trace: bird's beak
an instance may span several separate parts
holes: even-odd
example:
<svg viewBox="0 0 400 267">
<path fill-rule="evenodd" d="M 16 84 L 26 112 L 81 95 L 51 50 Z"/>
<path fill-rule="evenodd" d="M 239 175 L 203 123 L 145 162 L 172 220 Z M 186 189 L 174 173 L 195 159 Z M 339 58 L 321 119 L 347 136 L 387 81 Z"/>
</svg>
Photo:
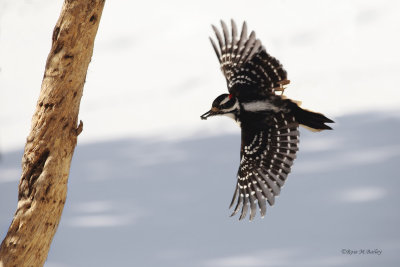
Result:
<svg viewBox="0 0 400 267">
<path fill-rule="evenodd" d="M 219 114 L 219 109 L 215 107 L 213 107 L 213 108 L 202 115 L 199 117 L 203 120 L 206 120 L 208 117 L 213 116 Z"/>
</svg>

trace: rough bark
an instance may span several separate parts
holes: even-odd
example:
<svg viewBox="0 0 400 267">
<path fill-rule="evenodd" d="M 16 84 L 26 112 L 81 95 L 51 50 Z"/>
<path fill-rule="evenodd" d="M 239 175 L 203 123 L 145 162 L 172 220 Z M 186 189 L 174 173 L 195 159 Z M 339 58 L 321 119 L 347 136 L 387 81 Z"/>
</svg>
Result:
<svg viewBox="0 0 400 267">
<path fill-rule="evenodd" d="M 65 0 L 60 16 L 54 29 L 52 40 L 52 47 L 47 60 L 40 95 L 32 120 L 31 131 L 28 137 L 22 161 L 22 173 L 19 185 L 17 210 L 7 234 L 0 247 L 0 266 L 42 266 L 46 260 L 50 245 L 59 223 L 66 198 L 68 179 L 71 159 L 77 142 L 77 137 L 82 130 L 82 122 L 77 126 L 79 107 L 88 66 L 92 56 L 94 43 L 105 0 Z"/>
</svg>

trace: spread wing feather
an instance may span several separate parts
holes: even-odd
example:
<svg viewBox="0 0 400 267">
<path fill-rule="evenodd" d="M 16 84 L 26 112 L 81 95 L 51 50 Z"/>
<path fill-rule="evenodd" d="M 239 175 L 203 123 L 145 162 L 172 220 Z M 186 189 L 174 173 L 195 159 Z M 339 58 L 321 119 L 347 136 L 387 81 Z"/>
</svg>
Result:
<svg viewBox="0 0 400 267">
<path fill-rule="evenodd" d="M 256 212 L 256 201 L 262 218 L 266 213 L 266 201 L 272 206 L 275 201 L 275 197 L 279 195 L 281 190 L 290 171 L 298 149 L 299 136 L 298 125 L 293 116 L 280 112 L 274 116 L 274 126 L 265 129 L 251 130 L 242 128 L 242 136 L 241 161 L 237 176 L 237 183 L 230 208 L 236 203 L 232 216 L 236 214 L 241 210 L 239 220 L 245 218 L 250 208 L 250 220 L 254 219 Z"/>
<path fill-rule="evenodd" d="M 235 22 L 231 19 L 231 26 L 232 30 L 230 36 L 227 25 L 221 20 L 222 33 L 212 24 L 218 44 L 218 45 L 210 38 L 213 47 L 220 63 L 221 69 L 226 79 L 229 92 L 237 97 L 241 100 L 258 97 L 268 96 L 273 94 L 277 91 L 281 91 L 284 85 L 290 83 L 287 79 L 287 74 L 278 60 L 267 53 L 260 40 L 257 39 L 253 30 L 248 37 L 246 21 L 244 22 L 242 28 L 239 40 L 237 40 L 237 28 Z"/>
</svg>

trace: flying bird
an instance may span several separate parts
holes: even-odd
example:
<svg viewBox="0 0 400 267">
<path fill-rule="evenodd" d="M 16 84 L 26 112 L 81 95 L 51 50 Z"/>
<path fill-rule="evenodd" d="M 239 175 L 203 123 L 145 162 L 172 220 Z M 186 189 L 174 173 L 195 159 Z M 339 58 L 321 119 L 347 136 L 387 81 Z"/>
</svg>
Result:
<svg viewBox="0 0 400 267">
<path fill-rule="evenodd" d="M 288 99 L 282 94 L 285 88 L 290 82 L 287 78 L 287 73 L 277 59 L 269 55 L 253 31 L 248 35 L 246 22 L 244 22 L 239 37 L 235 22 L 231 20 L 231 33 L 225 23 L 221 20 L 222 33 L 212 24 L 218 45 L 210 38 L 213 47 L 218 58 L 223 75 L 225 76 L 229 93 L 220 95 L 213 101 L 211 109 L 200 117 L 204 120 L 211 116 L 224 115 L 233 119 L 239 124 L 241 131 L 240 165 L 237 175 L 237 182 L 230 208 L 236 203 L 231 217 L 241 210 L 239 220 L 245 218 L 250 208 L 249 220 L 253 220 L 256 214 L 257 204 L 262 218 L 266 213 L 266 201 L 272 206 L 286 180 L 298 150 L 299 136 L 299 124 L 311 130 L 316 131 L 333 129 L 324 123 L 333 123 L 333 121 L 322 114 L 303 109 L 299 106 L 299 102 Z"/>
</svg>

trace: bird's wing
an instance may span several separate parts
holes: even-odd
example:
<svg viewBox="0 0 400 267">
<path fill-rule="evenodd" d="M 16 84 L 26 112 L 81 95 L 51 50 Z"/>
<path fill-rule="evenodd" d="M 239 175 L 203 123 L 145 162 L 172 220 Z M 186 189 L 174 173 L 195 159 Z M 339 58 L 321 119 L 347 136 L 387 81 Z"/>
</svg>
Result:
<svg viewBox="0 0 400 267">
<path fill-rule="evenodd" d="M 221 23 L 223 37 L 216 27 L 212 25 L 218 44 L 211 38 L 210 39 L 213 47 L 221 65 L 221 69 L 227 81 L 228 89 L 230 93 L 241 99 L 251 98 L 270 95 L 282 90 L 284 85 L 290 83 L 287 79 L 287 74 L 278 60 L 268 54 L 262 45 L 260 40 L 256 38 L 254 30 L 247 36 L 247 27 L 246 22 L 243 23 L 242 30 L 239 38 L 235 22 L 232 19 L 232 31 L 230 35 L 227 26 L 222 20 Z"/>
<path fill-rule="evenodd" d="M 230 208 L 236 203 L 232 216 L 239 212 L 241 207 L 241 214 L 239 220 L 243 219 L 246 215 L 250 206 L 250 222 L 256 214 L 256 201 L 258 204 L 261 216 L 264 217 L 266 210 L 266 200 L 271 206 L 274 204 L 275 196 L 279 195 L 281 189 L 290 171 L 298 149 L 299 136 L 298 125 L 293 116 L 281 112 L 276 114 L 269 128 L 255 131 L 250 131 L 242 127 L 242 136 L 241 159 L 240 165 L 237 176 L 238 178 L 234 195 L 231 203 Z"/>
</svg>

